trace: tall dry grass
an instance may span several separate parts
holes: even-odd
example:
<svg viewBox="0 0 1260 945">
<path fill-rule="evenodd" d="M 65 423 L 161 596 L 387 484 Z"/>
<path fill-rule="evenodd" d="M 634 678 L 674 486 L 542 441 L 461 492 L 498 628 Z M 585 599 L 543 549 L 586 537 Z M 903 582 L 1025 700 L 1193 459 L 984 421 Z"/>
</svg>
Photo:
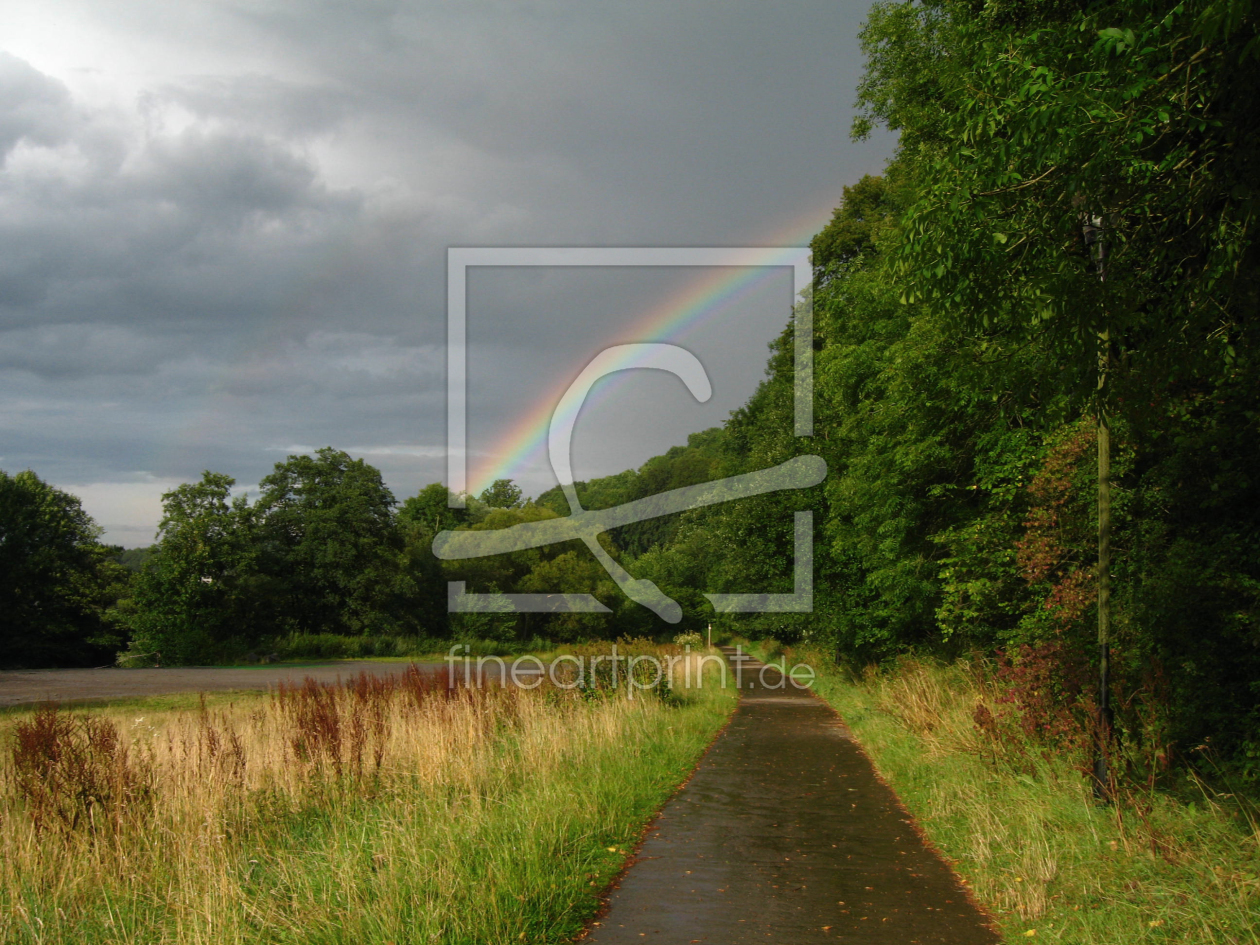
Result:
<svg viewBox="0 0 1260 945">
<path fill-rule="evenodd" d="M 979 900 L 995 913 L 1009 941 L 1047 940 L 1100 945 L 1158 942 L 1216 945 L 1260 942 L 1260 834 L 1252 806 L 1201 781 L 1193 794 L 1160 789 L 1143 778 L 1114 784 L 1115 804 L 1103 806 L 1095 800 L 1080 737 L 1055 742 L 1031 737 L 1003 694 L 992 667 L 980 662 L 906 658 L 884 667 L 855 672 L 837 667 L 826 652 L 789 651 L 789 662 L 807 661 L 821 672 L 815 689 L 840 712 L 880 771 L 918 819 L 926 834 L 966 878 Z"/>
<path fill-rule="evenodd" d="M 716 688 L 630 700 L 608 691 L 449 688 L 413 670 L 398 680 L 361 676 L 336 686 L 312 682 L 213 708 L 143 715 L 107 710 L 70 713 L 50 708 L 8 720 L 6 750 L 0 756 L 0 940 L 6 943 L 465 942 L 566 940 L 596 906 L 594 895 L 617 869 L 641 824 L 685 774 L 733 706 L 733 695 Z"/>
</svg>

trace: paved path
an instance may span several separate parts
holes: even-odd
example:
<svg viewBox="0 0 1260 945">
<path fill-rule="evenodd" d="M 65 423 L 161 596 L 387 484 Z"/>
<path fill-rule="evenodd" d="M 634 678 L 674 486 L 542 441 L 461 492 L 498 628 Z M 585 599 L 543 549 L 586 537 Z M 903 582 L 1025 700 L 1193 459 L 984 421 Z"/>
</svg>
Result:
<svg viewBox="0 0 1260 945">
<path fill-rule="evenodd" d="M 818 942 L 965 945 L 991 945 L 1000 941 L 944 863 L 925 846 L 890 789 L 881 782 L 837 715 L 819 699 L 794 687 L 770 688 L 757 679 L 762 664 L 748 659 L 742 673 L 741 704 L 688 783 L 653 824 L 632 865 L 611 894 L 607 910 L 582 941 L 610 945 L 622 943 L 786 943 L 802 945 Z M 783 678 L 771 669 L 763 680 L 772 686 Z"/>
<path fill-rule="evenodd" d="M 0 671 L 0 707 L 51 701 L 98 700 L 179 693 L 236 690 L 265 690 L 280 683 L 299 684 L 308 676 L 323 682 L 346 679 L 364 672 L 385 676 L 400 675 L 412 664 L 368 661 L 341 661 L 306 665 L 290 664 L 221 668 L 193 667 L 126 669 L 118 668 L 11 671 Z M 420 669 L 437 670 L 443 663 L 419 663 Z"/>
</svg>

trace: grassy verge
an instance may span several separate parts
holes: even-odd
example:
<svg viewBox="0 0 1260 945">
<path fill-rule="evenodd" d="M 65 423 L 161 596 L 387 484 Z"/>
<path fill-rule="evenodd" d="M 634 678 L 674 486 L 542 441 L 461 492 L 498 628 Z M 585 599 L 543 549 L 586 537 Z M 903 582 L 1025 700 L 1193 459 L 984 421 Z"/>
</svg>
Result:
<svg viewBox="0 0 1260 945">
<path fill-rule="evenodd" d="M 947 665 L 908 659 L 882 671 L 868 670 L 858 679 L 834 666 L 825 652 L 787 651 L 788 665 L 806 661 L 821 673 L 814 689 L 842 715 L 882 774 L 919 821 L 927 836 L 955 865 L 979 898 L 997 917 L 1008 942 L 1041 940 L 1110 945 L 1133 943 L 1260 943 L 1260 833 L 1246 806 L 1199 783 L 1197 797 L 1182 797 L 1134 785 L 1122 786 L 1116 805 L 1099 807 L 1076 759 L 1066 758 L 1034 743 L 995 739 L 975 721 L 1000 716 L 1001 707 L 984 668 L 964 662 Z M 783 656 L 773 641 L 748 648 L 762 658 Z"/>
<path fill-rule="evenodd" d="M 5 716 L 0 727 L 0 941 L 8 943 L 405 943 L 561 942 L 571 938 L 598 906 L 597 895 L 619 869 L 645 822 L 685 776 L 734 706 L 735 693 L 717 687 L 624 697 L 624 692 L 500 689 L 447 691 L 411 674 L 397 683 L 359 681 L 236 698 L 226 703 L 137 714 L 134 708 Z"/>
<path fill-rule="evenodd" d="M 262 694 L 254 691 L 231 690 L 202 693 L 179 693 L 126 697 L 73 700 L 74 710 L 83 712 L 101 710 L 115 718 L 145 716 L 180 711 L 189 711 L 233 706 L 243 701 L 261 698 Z M 30 703 L 0 707 L 0 738 L 11 736 L 14 722 L 29 720 L 35 710 Z M 0 745 L 0 753 L 7 753 L 9 745 Z"/>
<path fill-rule="evenodd" d="M 444 638 L 402 635 L 380 636 L 350 636 L 331 633 L 295 633 L 249 644 L 243 642 L 225 643 L 216 650 L 201 655 L 207 664 L 219 666 L 256 665 L 260 663 L 347 660 L 433 661 L 442 659 L 457 641 Z M 544 638 L 507 641 L 472 639 L 458 641 L 471 656 L 513 656 L 550 649 L 553 645 Z M 128 651 L 118 654 L 117 664 L 130 669 L 156 665 L 156 654 Z"/>
</svg>

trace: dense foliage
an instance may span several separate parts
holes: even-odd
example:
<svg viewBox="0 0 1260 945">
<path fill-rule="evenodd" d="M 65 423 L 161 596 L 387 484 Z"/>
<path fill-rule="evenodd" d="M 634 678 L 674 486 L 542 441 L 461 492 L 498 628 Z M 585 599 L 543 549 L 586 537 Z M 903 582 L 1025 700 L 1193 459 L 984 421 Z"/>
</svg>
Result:
<svg viewBox="0 0 1260 945">
<path fill-rule="evenodd" d="M 11 476 L 0 470 L 0 667 L 36 667 L 50 665 L 90 665 L 109 662 L 122 639 L 115 606 L 125 587 L 126 571 L 111 559 L 117 551 L 98 543 L 99 529 L 81 507 L 78 499 L 48 484 L 28 470 Z"/>
<path fill-rule="evenodd" d="M 286 634 L 337 634 L 353 636 L 439 635 L 446 630 L 437 573 L 426 550 L 432 533 L 417 524 L 415 499 L 402 516 L 395 511 L 395 500 L 376 469 L 337 450 L 324 447 L 313 456 L 291 455 L 260 482 L 261 493 L 252 505 L 244 496 L 232 497 L 232 478 L 207 471 L 199 483 L 184 484 L 167 494 L 158 540 L 137 576 L 131 602 L 131 660 L 138 662 L 199 662 L 265 648 Z"/>
</svg>

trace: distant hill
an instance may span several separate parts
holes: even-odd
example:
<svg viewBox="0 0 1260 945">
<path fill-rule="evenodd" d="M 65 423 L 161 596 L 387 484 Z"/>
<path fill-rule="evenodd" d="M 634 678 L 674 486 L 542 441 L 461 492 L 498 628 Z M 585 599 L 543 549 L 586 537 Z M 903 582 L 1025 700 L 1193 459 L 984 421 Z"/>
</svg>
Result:
<svg viewBox="0 0 1260 945">
<path fill-rule="evenodd" d="M 154 545 L 142 548 L 122 549 L 115 556 L 116 561 L 131 572 L 139 572 L 154 551 Z"/>
</svg>

